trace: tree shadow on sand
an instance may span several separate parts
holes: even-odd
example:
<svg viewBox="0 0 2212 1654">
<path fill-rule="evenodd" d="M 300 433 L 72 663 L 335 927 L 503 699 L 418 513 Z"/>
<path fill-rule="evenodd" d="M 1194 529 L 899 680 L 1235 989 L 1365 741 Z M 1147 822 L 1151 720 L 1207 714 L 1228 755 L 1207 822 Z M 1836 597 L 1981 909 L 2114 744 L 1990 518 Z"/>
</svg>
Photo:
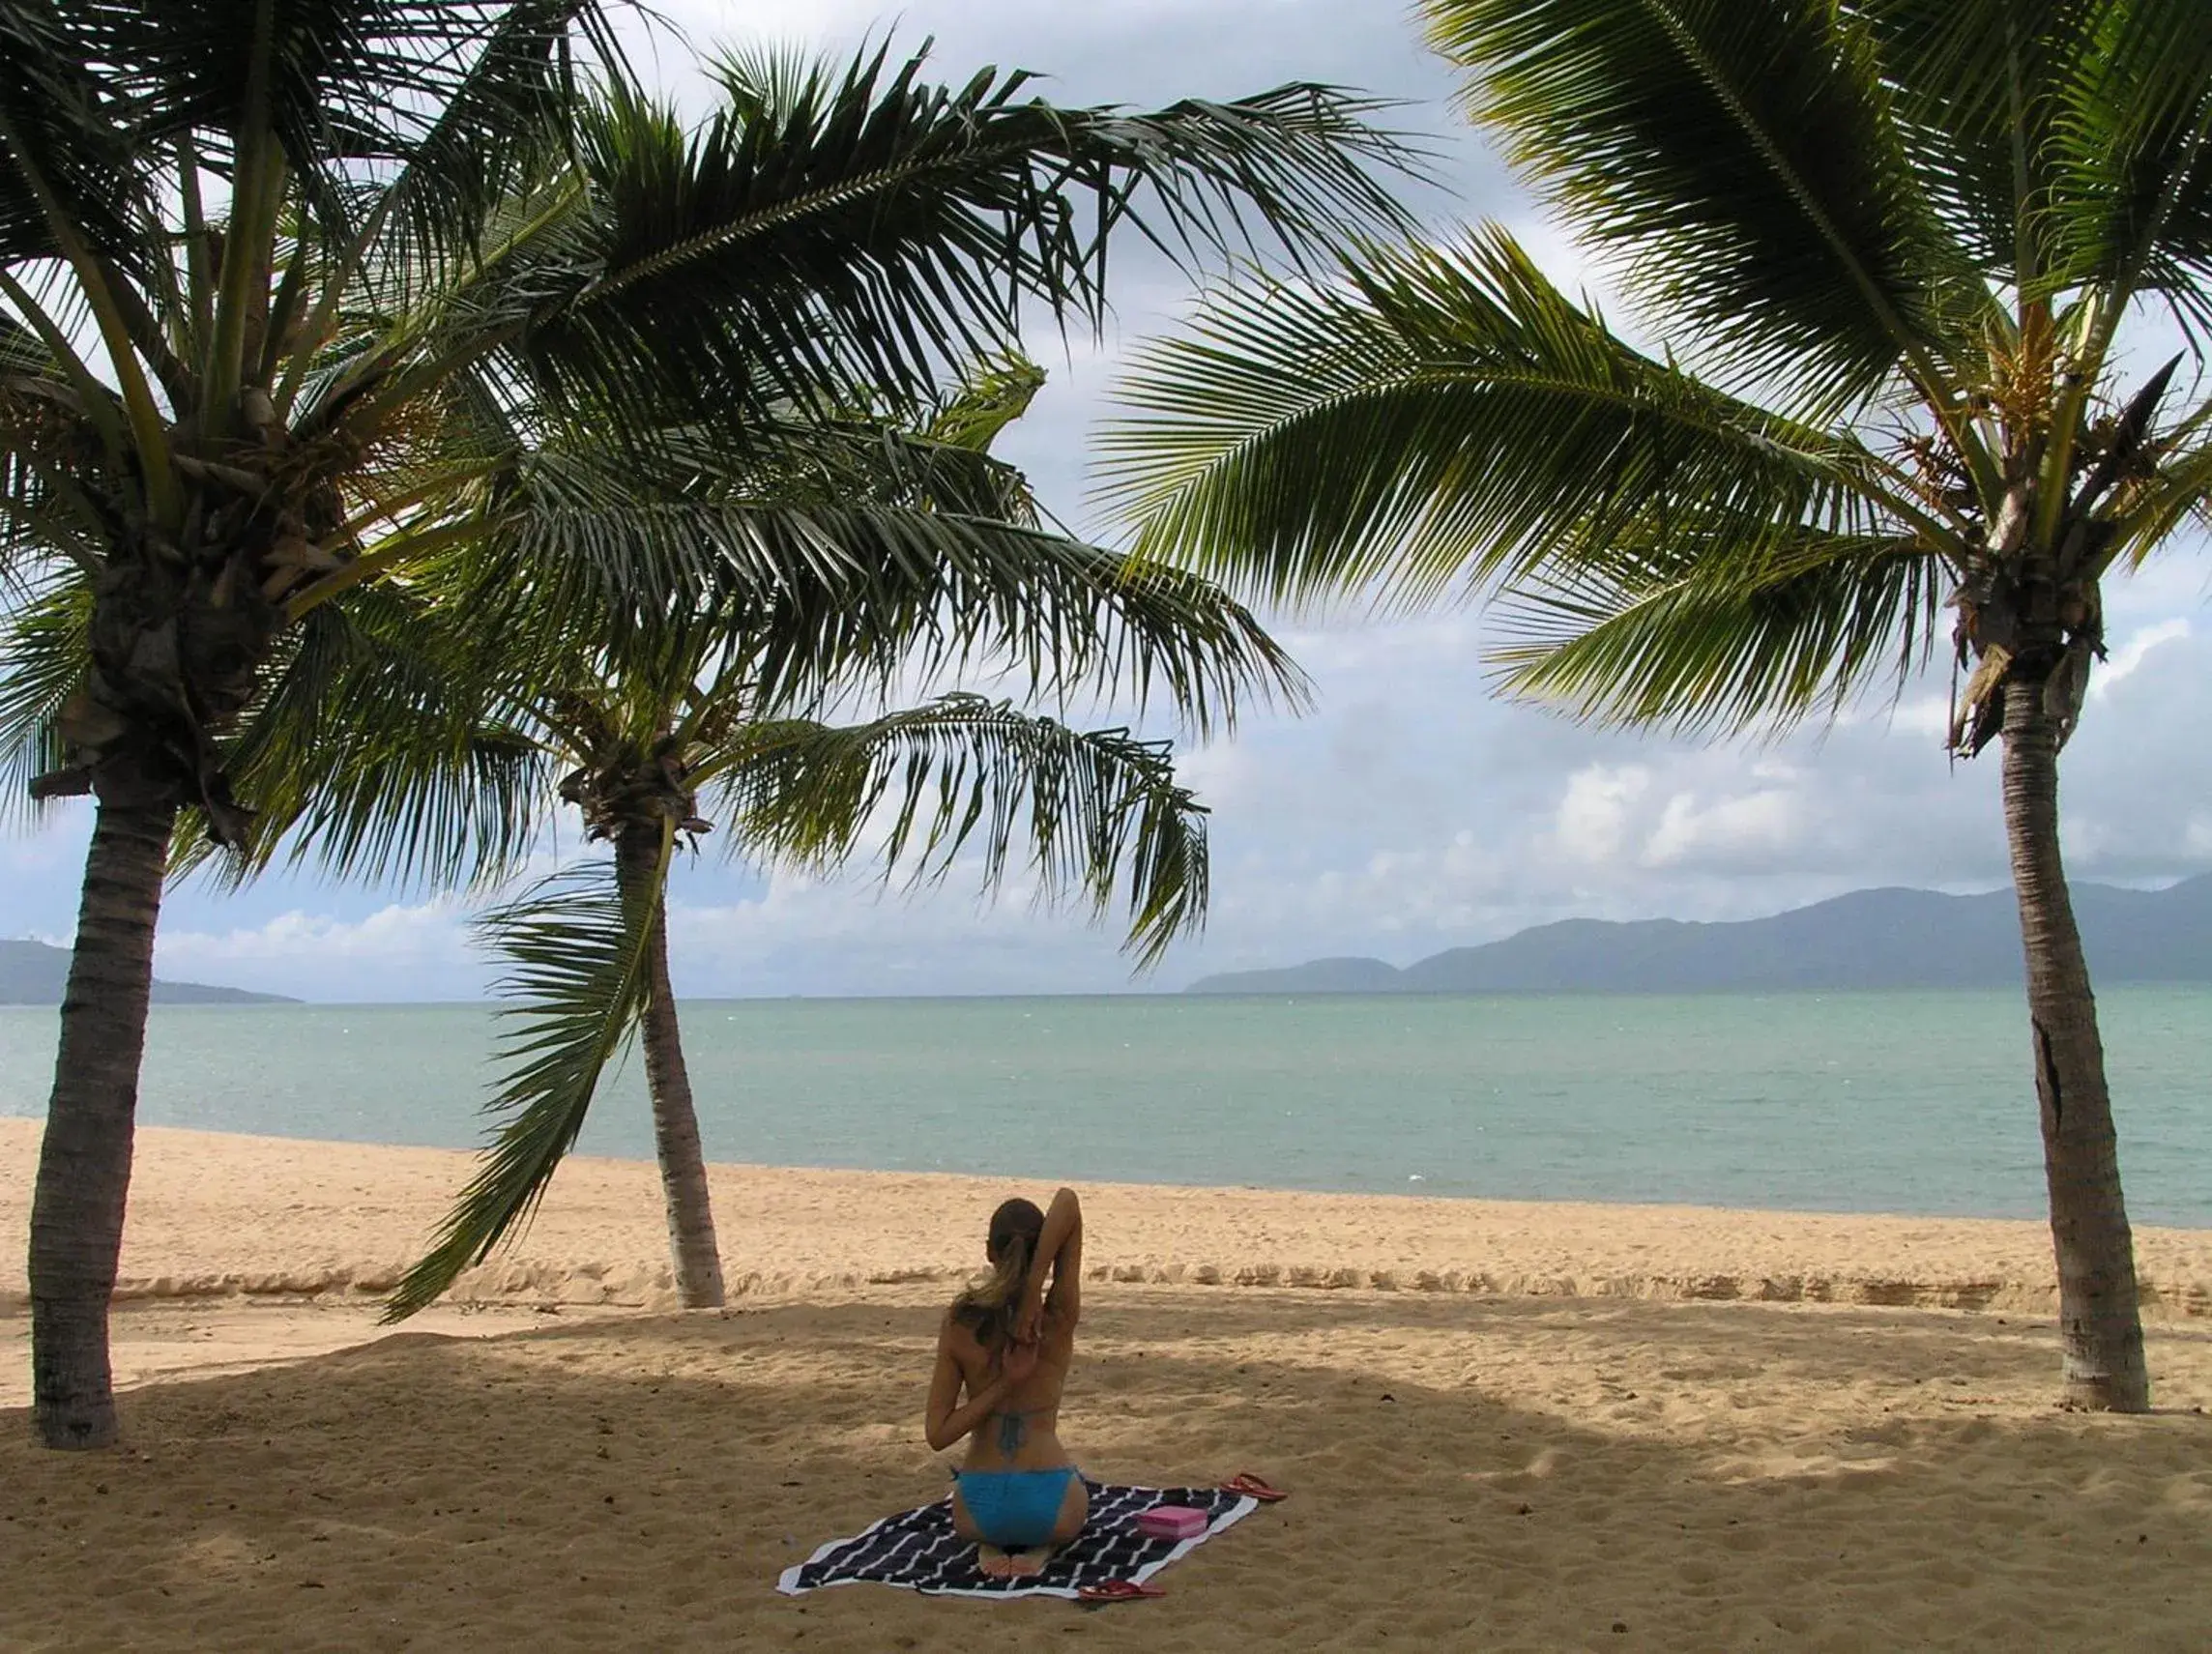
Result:
<svg viewBox="0 0 2212 1654">
<path fill-rule="evenodd" d="M 1178 1483 L 1258 1469 L 1295 1493 L 1166 1572 L 1167 1599 L 1091 1613 L 1065 1604 L 975 1605 L 865 1586 L 781 1599 L 773 1578 L 823 1541 L 946 1492 L 945 1467 L 918 1439 L 936 1310 L 912 1302 L 740 1309 L 728 1315 L 572 1322 L 483 1341 L 407 1333 L 281 1369 L 150 1387 L 128 1398 L 126 1448 L 98 1460 L 36 1452 L 20 1411 L 0 1417 L 0 1485 L 6 1485 L 0 1645 L 267 1648 L 966 1648 L 993 1636 L 1072 1635 L 1086 1647 L 1637 1648 L 2105 1646 L 2194 1650 L 2212 1616 L 2212 1431 L 2203 1418 L 2083 1419 L 2052 1411 L 2049 1333 L 1992 1338 L 1988 1318 L 1621 1302 L 1115 1288 L 1095 1294 L 1062 1428 L 1092 1475 Z M 2212 1367 L 2201 1341 L 2154 1338 L 2157 1359 L 2181 1360 L 2199 1390 Z"/>
</svg>

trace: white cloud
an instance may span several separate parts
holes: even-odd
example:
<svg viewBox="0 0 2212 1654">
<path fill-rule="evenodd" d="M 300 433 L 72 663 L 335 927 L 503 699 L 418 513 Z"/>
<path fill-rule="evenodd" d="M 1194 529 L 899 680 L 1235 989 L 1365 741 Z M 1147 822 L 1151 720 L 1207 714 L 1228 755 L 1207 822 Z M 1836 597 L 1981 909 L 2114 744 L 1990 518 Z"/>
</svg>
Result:
<svg viewBox="0 0 2212 1654">
<path fill-rule="evenodd" d="M 2174 617 L 2145 626 L 2132 633 L 2128 638 L 2093 675 L 2089 692 L 2092 697 L 2102 697 L 2139 669 L 2152 652 L 2164 645 L 2188 640 L 2193 632 L 2188 618 Z"/>
<path fill-rule="evenodd" d="M 1886 713 L 1886 724 L 1893 730 L 1938 743 L 1948 736 L 1953 714 L 1953 706 L 1946 698 L 1936 695 L 1920 695 L 1902 700 Z"/>
<path fill-rule="evenodd" d="M 469 909 L 457 900 L 445 898 L 413 905 L 390 904 L 355 920 L 295 908 L 258 924 L 218 931 L 164 927 L 157 939 L 156 971 L 171 980 L 207 981 L 303 998 L 375 1001 L 477 997 L 486 972 L 468 937 Z"/>
<path fill-rule="evenodd" d="M 205 961 L 257 961 L 313 956 L 384 961 L 417 960 L 444 955 L 465 924 L 465 909 L 450 898 L 410 906 L 389 905 L 358 921 L 344 921 L 296 909 L 257 926 L 218 933 L 168 931 L 160 936 L 157 955 L 164 968 Z"/>
<path fill-rule="evenodd" d="M 1700 807 L 1693 793 L 1677 793 L 1669 798 L 1656 828 L 1645 841 L 1639 858 L 1645 867 L 1662 868 L 1699 859 L 1717 861 L 1751 859 L 1788 849 L 1797 836 L 1798 807 L 1795 794 L 1770 788 Z"/>
<path fill-rule="evenodd" d="M 1213 810 L 1231 808 L 1249 800 L 1264 778 L 1263 766 L 1250 746 L 1227 740 L 1218 740 L 1187 752 L 1179 753 L 1176 766 L 1179 781 L 1193 790 Z"/>
<path fill-rule="evenodd" d="M 1568 856 L 1586 862 L 1603 863 L 1616 857 L 1626 839 L 1631 808 L 1649 787 L 1649 770 L 1638 765 L 1615 769 L 1594 764 L 1570 775 L 1555 818 L 1554 838 Z"/>
</svg>

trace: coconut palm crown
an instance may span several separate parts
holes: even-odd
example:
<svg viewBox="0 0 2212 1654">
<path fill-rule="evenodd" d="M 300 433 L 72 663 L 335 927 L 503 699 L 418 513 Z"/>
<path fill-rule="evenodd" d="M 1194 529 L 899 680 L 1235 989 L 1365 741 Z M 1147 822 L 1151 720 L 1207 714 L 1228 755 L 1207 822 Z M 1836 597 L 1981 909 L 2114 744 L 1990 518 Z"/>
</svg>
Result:
<svg viewBox="0 0 2212 1654">
<path fill-rule="evenodd" d="M 1563 225 L 1611 271 L 1658 354 L 1634 347 L 1592 305 L 1562 295 L 1502 228 L 1476 229 L 1448 246 L 1365 248 L 1324 285 L 1258 280 L 1208 305 L 1191 335 L 1158 348 L 1126 383 L 1127 418 L 1107 437 L 1106 486 L 1147 554 L 1174 557 L 1279 599 L 1358 592 L 1402 604 L 1486 594 L 1501 599 L 1503 684 L 1598 720 L 1710 731 L 1772 730 L 1903 681 L 1943 647 L 1959 663 L 1955 753 L 2002 740 L 2004 816 L 2023 931 L 2032 1062 L 2045 1145 L 2068 1398 L 2097 1408 L 2148 1406 L 2134 1266 L 2093 997 L 2065 885 L 2057 823 L 2057 760 L 2103 648 L 2101 585 L 2204 518 L 2212 470 L 2212 409 L 2155 335 L 2197 342 L 2212 312 L 2212 32 L 2197 0 L 1426 0 L 1432 44 L 1468 71 L 1468 104 Z"/>
<path fill-rule="evenodd" d="M 443 550 L 475 546 L 527 581 L 628 584 L 641 624 L 702 579 L 728 591 L 812 581 L 843 561 L 820 524 L 673 499 L 643 514 L 623 508 L 620 468 L 550 469 L 507 433 L 518 411 L 551 427 L 589 416 L 662 478 L 687 458 L 657 440 L 673 405 L 712 414 L 716 443 L 742 449 L 751 413 L 814 397 L 897 409 L 927 397 L 953 369 L 1014 341 L 1026 313 L 1084 325 L 1101 314 L 1108 240 L 1126 230 L 1183 252 L 1257 243 L 1295 249 L 1398 215 L 1373 174 L 1400 156 L 1355 99 L 1315 85 L 1154 112 L 1051 107 L 1015 73 L 939 87 L 881 50 L 773 85 L 731 63 L 716 114 L 691 129 L 634 86 L 599 0 L 0 0 L 0 565 L 50 625 L 82 625 L 86 664 L 54 705 L 33 765 L 40 798 L 90 794 L 98 807 L 31 1224 L 34 1420 L 47 1443 L 95 1447 L 115 1436 L 105 1326 L 129 1178 L 131 1135 L 161 875 L 180 818 L 222 847 L 250 848 L 255 801 L 240 785 L 227 743 L 314 618 Z"/>
</svg>

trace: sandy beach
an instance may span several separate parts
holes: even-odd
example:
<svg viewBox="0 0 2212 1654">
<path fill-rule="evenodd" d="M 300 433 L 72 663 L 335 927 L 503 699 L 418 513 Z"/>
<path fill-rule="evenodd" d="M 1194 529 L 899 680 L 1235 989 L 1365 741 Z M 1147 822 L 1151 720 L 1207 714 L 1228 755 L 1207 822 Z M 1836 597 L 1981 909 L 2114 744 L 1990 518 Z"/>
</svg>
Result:
<svg viewBox="0 0 2212 1654">
<path fill-rule="evenodd" d="M 1257 1469 L 1294 1493 L 1165 1572 L 1166 1599 L 1109 1608 L 929 1600 L 871 1585 L 780 1598 L 774 1576 L 822 1541 L 944 1493 L 945 1465 L 919 1438 L 934 1320 L 1005 1184 L 960 1177 L 716 1168 L 714 1192 L 734 1297 L 726 1313 L 672 1314 L 652 1168 L 582 1159 L 566 1167 L 528 1240 L 396 1334 L 374 1326 L 374 1304 L 462 1180 L 465 1155 L 144 1130 L 115 1333 L 127 1445 L 93 1460 L 29 1446 L 23 1248 L 37 1124 L 0 1119 L 0 1648 L 970 1648 L 1034 1638 L 1096 1648 L 2204 1648 L 2212 1610 L 2212 1233 L 2139 1231 L 2158 1414 L 2124 1421 L 2057 1410 L 2049 1237 L 2039 1224 L 1086 1186 L 1093 1281 L 1062 1430 L 1094 1476 L 1176 1484 Z"/>
</svg>

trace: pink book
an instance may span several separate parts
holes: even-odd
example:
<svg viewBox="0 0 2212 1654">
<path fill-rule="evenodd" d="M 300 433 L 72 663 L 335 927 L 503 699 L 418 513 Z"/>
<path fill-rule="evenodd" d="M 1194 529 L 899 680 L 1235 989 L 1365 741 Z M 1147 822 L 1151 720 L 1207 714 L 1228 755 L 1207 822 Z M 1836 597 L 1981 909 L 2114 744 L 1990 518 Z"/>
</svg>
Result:
<svg viewBox="0 0 2212 1654">
<path fill-rule="evenodd" d="M 1162 1503 L 1140 1514 L 1136 1520 L 1138 1529 L 1149 1536 L 1176 1540 L 1189 1539 L 1205 1532 L 1208 1520 L 1207 1513 L 1197 1508 Z"/>
</svg>

